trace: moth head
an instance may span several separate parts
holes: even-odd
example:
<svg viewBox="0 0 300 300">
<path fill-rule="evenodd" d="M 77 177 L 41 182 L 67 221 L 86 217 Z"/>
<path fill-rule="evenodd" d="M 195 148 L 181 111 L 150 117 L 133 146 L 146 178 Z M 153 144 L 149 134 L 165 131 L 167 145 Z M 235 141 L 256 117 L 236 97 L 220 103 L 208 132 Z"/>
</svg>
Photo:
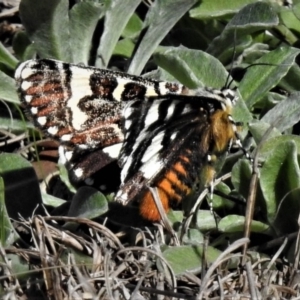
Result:
<svg viewBox="0 0 300 300">
<path fill-rule="evenodd" d="M 234 89 L 225 88 L 221 89 L 217 89 L 205 87 L 206 88 L 200 88 L 193 90 L 189 90 L 189 95 L 204 97 L 212 99 L 219 101 L 222 107 L 222 109 L 230 112 L 232 107 L 235 105 L 238 99 L 238 94 L 237 96 L 236 88 Z"/>
<path fill-rule="evenodd" d="M 224 97 L 228 103 L 229 105 L 229 102 L 231 106 L 233 106 L 237 103 L 238 97 L 237 92 L 237 88 L 231 89 L 225 88 L 221 90 L 221 92 Z"/>
</svg>

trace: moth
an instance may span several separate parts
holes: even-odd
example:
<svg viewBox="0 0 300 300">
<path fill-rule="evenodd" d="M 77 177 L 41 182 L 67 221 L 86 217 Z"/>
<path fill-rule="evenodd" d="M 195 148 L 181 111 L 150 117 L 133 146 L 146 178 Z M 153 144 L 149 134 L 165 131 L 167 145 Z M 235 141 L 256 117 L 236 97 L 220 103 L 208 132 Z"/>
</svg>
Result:
<svg viewBox="0 0 300 300">
<path fill-rule="evenodd" d="M 191 90 L 180 84 L 146 79 L 124 73 L 70 64 L 48 59 L 26 61 L 20 64 L 15 73 L 15 77 L 20 98 L 28 114 L 36 126 L 48 136 L 61 142 L 60 155 L 70 171 L 70 176 L 77 180 L 84 180 L 114 159 L 118 159 L 121 169 L 121 185 L 115 197 L 116 201 L 126 205 L 135 200 L 139 202 L 140 213 L 146 220 L 157 221 L 161 219 L 149 187 L 156 187 L 164 209 L 167 212 L 173 204 L 177 204 L 192 191 L 194 185 L 200 181 L 203 186 L 211 185 L 216 175 L 216 164 L 219 158 L 227 153 L 233 144 L 241 146 L 238 130 L 239 123 L 235 122 L 231 115 L 233 106 L 237 99 L 235 91 L 230 89 L 221 90 L 206 88 Z"/>
</svg>

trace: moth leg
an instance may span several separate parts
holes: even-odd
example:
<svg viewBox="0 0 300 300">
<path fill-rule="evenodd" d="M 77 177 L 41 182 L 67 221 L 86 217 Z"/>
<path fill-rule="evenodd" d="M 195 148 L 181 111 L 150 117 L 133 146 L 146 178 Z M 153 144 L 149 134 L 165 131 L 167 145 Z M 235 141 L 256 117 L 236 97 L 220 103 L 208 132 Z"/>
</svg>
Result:
<svg viewBox="0 0 300 300">
<path fill-rule="evenodd" d="M 213 206 L 213 202 L 214 186 L 214 181 L 215 180 L 211 181 L 208 188 L 209 190 L 210 195 L 209 198 L 209 205 L 211 214 L 214 214 Z"/>
<path fill-rule="evenodd" d="M 207 157 L 208 164 L 207 179 L 206 185 L 210 194 L 209 199 L 209 205 L 211 213 L 214 214 L 213 207 L 213 194 L 214 192 L 215 170 L 213 165 L 216 159 L 214 155 L 212 155 L 208 154 Z"/>
<path fill-rule="evenodd" d="M 252 163 L 253 163 L 253 159 L 249 153 L 243 146 L 241 142 L 241 140 L 239 134 L 237 134 L 236 137 L 237 138 L 234 142 L 234 146 L 235 144 L 243 153 L 246 158 Z"/>
<path fill-rule="evenodd" d="M 215 177 L 214 175 L 208 183 L 208 188 L 207 186 L 210 195 L 209 196 L 209 204 L 210 212 L 213 217 L 215 221 L 216 228 L 218 231 L 218 220 L 216 212 L 214 210 L 213 203 L 213 199 L 215 184 Z M 211 164 L 211 168 L 214 169 L 212 165 Z"/>
<path fill-rule="evenodd" d="M 228 152 L 230 152 L 230 150 L 232 147 L 236 147 L 242 151 L 245 157 L 249 160 L 251 164 L 253 164 L 253 160 L 251 156 L 248 151 L 244 148 L 241 141 L 242 139 L 240 134 L 239 133 L 239 132 L 243 126 L 243 122 L 236 122 L 229 114 L 228 118 L 231 123 L 233 127 L 234 133 L 234 139 L 231 139 L 229 144 L 228 147 Z"/>
</svg>

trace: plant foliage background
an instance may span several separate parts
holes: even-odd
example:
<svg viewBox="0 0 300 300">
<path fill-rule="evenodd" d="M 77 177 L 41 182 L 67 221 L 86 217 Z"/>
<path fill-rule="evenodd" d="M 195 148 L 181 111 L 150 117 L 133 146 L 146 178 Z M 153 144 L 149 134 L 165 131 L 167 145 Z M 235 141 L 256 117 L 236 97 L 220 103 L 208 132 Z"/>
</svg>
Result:
<svg viewBox="0 0 300 300">
<path fill-rule="evenodd" d="M 162 241 L 166 237 L 156 240 L 160 245 L 160 254 L 169 264 L 175 275 L 179 276 L 189 271 L 198 276 L 202 266 L 202 255 L 195 255 L 195 249 L 203 253 L 204 234 L 210 236 L 210 247 L 206 248 L 207 262 L 213 262 L 229 244 L 243 237 L 247 199 L 256 201 L 251 228 L 251 247 L 261 255 L 271 256 L 279 247 L 282 242 L 279 238 L 289 234 L 290 239 L 282 253 L 286 258 L 288 265 L 298 269 L 296 237 L 299 229 L 298 219 L 300 210 L 299 128 L 300 112 L 300 69 L 298 63 L 300 28 L 300 2 L 288 4 L 277 1 L 269 1 L 165 0 L 150 2 L 113 0 L 109 1 L 21 0 L 19 10 L 20 23 L 25 28 L 14 33 L 12 44 L 0 43 L 0 129 L 2 137 L 0 161 L 1 239 L 2 246 L 9 247 L 20 238 L 24 239 L 11 223 L 10 218 L 17 220 L 21 214 L 24 218 L 32 217 L 33 213 L 45 215 L 44 204 L 51 215 L 65 215 L 70 217 L 101 218 L 108 211 L 111 195 L 103 194 L 91 187 L 74 187 L 69 183 L 65 169 L 56 167 L 55 151 L 57 144 L 39 141 L 35 147 L 33 141 L 41 140 L 41 136 L 23 114 L 13 78 L 14 70 L 19 62 L 37 57 L 48 58 L 123 71 L 162 80 L 178 81 L 190 88 L 208 86 L 216 88 L 223 88 L 230 73 L 233 77 L 232 87 L 238 87 L 239 99 L 234 111 L 234 120 L 244 122 L 243 132 L 244 144 L 254 158 L 254 166 L 258 176 L 257 185 L 250 185 L 254 175 L 253 166 L 238 152 L 229 155 L 219 175 L 230 173 L 229 178 L 218 185 L 213 200 L 213 205 L 218 221 L 218 226 L 207 205 L 202 205 L 196 216 L 198 226 L 187 231 L 178 245 Z M 58 184 L 51 188 L 43 182 L 41 193 L 39 182 L 53 171 L 57 171 L 64 182 L 64 190 Z M 183 214 L 180 209 L 169 214 L 169 218 L 179 236 L 182 231 Z M 66 227 L 71 232 L 79 232 L 77 226 Z M 15 265 L 26 267 L 14 256 Z M 248 197 L 255 190 L 254 198 Z M 153 248 L 153 240 L 148 247 Z"/>
</svg>

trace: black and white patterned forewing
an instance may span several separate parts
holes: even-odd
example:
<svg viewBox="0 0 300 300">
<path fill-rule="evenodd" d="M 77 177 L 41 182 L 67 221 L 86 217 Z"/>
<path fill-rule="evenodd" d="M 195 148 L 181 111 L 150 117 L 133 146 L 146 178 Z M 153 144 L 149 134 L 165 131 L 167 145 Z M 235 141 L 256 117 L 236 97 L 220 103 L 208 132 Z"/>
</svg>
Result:
<svg viewBox="0 0 300 300">
<path fill-rule="evenodd" d="M 40 60 L 30 60 L 20 64 L 15 73 L 18 90 L 21 100 L 26 109 L 28 114 L 35 124 L 39 128 L 49 137 L 59 140 L 62 146 L 60 152 L 61 161 L 68 166 L 68 169 L 74 172 L 73 178 L 81 180 L 90 175 L 97 169 L 101 168 L 108 162 L 118 157 L 120 146 L 117 144 L 122 143 L 124 137 L 120 126 L 121 112 L 126 102 L 133 99 L 143 101 L 146 96 L 154 96 L 166 94 L 177 94 L 188 92 L 182 85 L 175 83 L 161 82 L 127 74 L 119 72 L 88 67 L 46 59 Z M 104 153 L 98 149 L 103 149 Z"/>
<path fill-rule="evenodd" d="M 119 162 L 122 168 L 121 179 L 122 185 L 117 195 L 116 200 L 124 204 L 130 201 L 142 190 L 149 186 L 155 185 L 158 180 L 180 160 L 186 169 L 187 178 L 180 178 L 188 186 L 192 186 L 195 181 L 197 176 L 197 172 L 205 160 L 210 148 L 210 126 L 209 117 L 216 110 L 221 108 L 221 102 L 213 98 L 172 95 L 174 96 L 154 97 L 150 97 L 142 103 L 135 101 L 128 103 L 123 112 L 124 120 L 124 132 L 125 136 Z"/>
<path fill-rule="evenodd" d="M 118 158 L 120 146 L 124 138 L 121 126 L 121 113 L 125 103 L 133 99 L 142 101 L 145 96 L 151 96 L 186 93 L 188 90 L 181 85 L 176 83 L 161 82 L 119 72 L 65 63 L 60 61 L 46 59 L 30 60 L 20 64 L 15 73 L 18 90 L 21 100 L 29 116 L 35 124 L 39 128 L 48 136 L 61 142 L 60 153 L 61 160 L 73 174 L 70 175 L 77 181 L 89 176 L 112 160 Z M 103 149 L 103 153 L 98 149 Z"/>
<path fill-rule="evenodd" d="M 110 74 L 98 73 L 96 69 L 67 64 L 62 62 L 50 60 L 32 60 L 23 63 L 19 66 L 15 74 L 20 97 L 28 112 L 37 127 L 41 128 L 48 136 L 58 139 L 62 144 L 83 149 L 91 149 L 105 146 L 120 142 L 124 139 L 119 126 L 122 103 L 113 99 L 116 82 Z"/>
<path fill-rule="evenodd" d="M 15 75 L 20 97 L 28 112 L 37 127 L 41 128 L 48 136 L 58 139 L 63 144 L 83 149 L 92 149 L 109 146 L 123 141 L 123 135 L 120 125 L 121 112 L 125 102 L 133 99 L 138 100 L 143 100 L 145 96 L 156 96 L 162 94 L 178 94 L 183 92 L 184 88 L 181 84 L 161 82 L 153 80 L 147 80 L 140 77 L 118 72 L 76 65 L 53 60 L 43 59 L 26 61 L 17 68 Z"/>
</svg>

